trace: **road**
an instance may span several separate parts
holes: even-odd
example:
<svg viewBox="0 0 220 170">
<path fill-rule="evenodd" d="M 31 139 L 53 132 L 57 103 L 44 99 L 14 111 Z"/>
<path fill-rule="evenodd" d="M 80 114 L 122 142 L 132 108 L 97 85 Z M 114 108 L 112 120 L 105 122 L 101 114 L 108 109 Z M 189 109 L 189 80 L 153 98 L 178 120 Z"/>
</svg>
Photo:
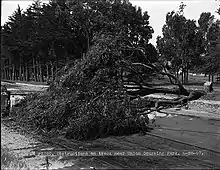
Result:
<svg viewBox="0 0 220 170">
<path fill-rule="evenodd" d="M 87 149 L 99 150 L 103 150 L 116 149 L 126 150 L 130 149 L 135 150 L 139 149 L 149 151 L 166 151 L 201 150 L 207 150 L 220 151 L 220 119 L 218 119 L 219 115 L 211 116 L 212 112 L 206 115 L 202 115 L 198 113 L 197 117 L 193 117 L 189 113 L 184 116 L 177 113 L 183 113 L 184 115 L 184 111 L 167 110 L 169 111 L 163 111 L 166 112 L 168 116 L 157 117 L 155 126 L 153 131 L 148 134 L 144 136 L 140 136 L 137 134 L 135 134 L 128 136 L 109 137 L 87 142 Z M 118 157 L 114 158 L 110 157 L 102 159 L 113 164 L 118 161 L 118 167 L 124 167 L 141 168 L 145 167 L 154 168 L 178 168 L 176 167 L 185 168 L 220 168 L 220 163 L 219 161 L 220 153 L 208 152 L 213 154 L 207 154 L 206 156 L 190 157 L 137 157 L 133 158 L 129 157 Z M 84 144 L 73 140 L 67 142 L 70 147 L 77 149 Z M 157 137 L 151 135 L 158 135 L 163 137 L 185 142 L 194 146 L 187 145 Z M 8 87 L 14 89 L 19 88 L 19 90 L 28 89 L 27 85 L 17 85 L 15 86 L 8 84 Z M 16 143 L 17 140 L 13 141 L 13 136 L 10 140 L 10 143 Z M 8 141 L 4 139 L 6 139 L 7 135 L 3 135 L 2 138 L 3 141 Z M 76 158 L 61 158 L 64 160 L 72 160 Z M 32 86 L 33 89 L 37 90 L 41 90 L 41 88 Z M 99 163 L 91 163 L 90 159 L 90 165 L 93 164 L 94 165 Z M 194 110 L 194 114 L 199 111 Z M 70 169 L 73 166 L 69 166 Z M 4 132 L 6 130 L 3 128 Z M 7 134 L 7 132 L 3 133 Z"/>
<path fill-rule="evenodd" d="M 213 150 L 220 151 L 220 120 L 201 118 L 192 117 L 184 116 L 175 116 L 171 118 L 158 118 L 157 120 L 157 124 L 161 126 L 160 127 L 154 129 L 153 133 L 168 137 L 174 139 L 186 142 L 195 145 L 206 148 L 209 148 Z"/>
</svg>

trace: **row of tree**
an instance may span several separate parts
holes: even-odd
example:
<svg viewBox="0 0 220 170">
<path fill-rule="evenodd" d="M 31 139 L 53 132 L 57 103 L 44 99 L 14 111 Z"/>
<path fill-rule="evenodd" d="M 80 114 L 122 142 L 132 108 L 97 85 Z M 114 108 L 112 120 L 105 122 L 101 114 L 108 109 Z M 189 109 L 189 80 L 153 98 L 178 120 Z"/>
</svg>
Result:
<svg viewBox="0 0 220 170">
<path fill-rule="evenodd" d="M 149 16 L 146 11 L 143 14 L 141 8 L 136 8 L 126 0 L 109 0 L 105 1 L 99 0 L 75 0 L 71 1 L 63 0 L 52 1 L 48 4 L 43 4 L 37 0 L 23 12 L 19 6 L 10 18 L 9 16 L 9 21 L 4 24 L 1 29 L 2 49 L 1 58 L 1 75 L 3 79 L 13 80 L 36 81 L 47 81 L 56 79 L 75 62 L 75 60 L 80 59 L 87 53 L 96 42 L 98 38 L 113 36 L 121 42 L 119 50 L 122 56 L 134 62 L 153 63 L 159 59 L 163 62 L 170 62 L 172 66 L 171 72 L 176 74 L 177 78 L 181 69 L 182 73 L 182 83 L 187 83 L 189 70 L 196 70 L 201 73 L 210 74 L 220 73 L 220 21 L 215 19 L 211 13 L 202 13 L 197 24 L 195 20 L 186 19 L 184 15 L 184 9 L 185 5 L 181 3 L 179 11 L 175 12 L 169 12 L 166 17 L 166 22 L 163 28 L 163 35 L 157 38 L 157 50 L 149 41 L 152 37 L 153 29 L 149 24 Z M 216 12 L 220 15 L 220 9 Z"/>
<path fill-rule="evenodd" d="M 161 56 L 161 60 L 168 61 L 171 63 L 172 67 L 171 71 L 176 74 L 176 77 L 179 77 L 180 69 L 182 76 L 182 83 L 187 83 L 189 70 L 202 73 L 214 75 L 215 74 L 220 74 L 220 20 L 216 20 L 213 15 L 209 12 L 205 12 L 201 14 L 197 25 L 196 20 L 186 19 L 184 15 L 184 9 L 185 5 L 182 3 L 180 6 L 179 11 L 175 12 L 173 11 L 168 13 L 166 17 L 166 22 L 162 29 L 163 35 L 157 37 L 157 47 Z M 220 9 L 216 12 L 220 15 Z"/>
<path fill-rule="evenodd" d="M 43 4 L 39 1 L 36 1 L 24 11 L 18 6 L 17 10 L 9 17 L 9 21 L 4 24 L 1 30 L 2 40 L 2 60 L 1 74 L 3 79 L 13 80 L 36 81 L 43 81 L 54 80 L 64 71 L 68 69 L 71 64 L 77 59 L 80 59 L 87 53 L 98 37 L 106 35 L 120 36 L 124 46 L 123 56 L 128 56 L 135 61 L 140 60 L 144 62 L 149 61 L 154 62 L 157 58 L 157 52 L 154 46 L 148 42 L 152 37 L 153 29 L 149 25 L 149 16 L 146 11 L 143 14 L 141 8 L 136 8 L 126 0 L 110 0 L 106 1 L 98 0 L 77 0 L 69 1 L 62 0 L 58 1 L 50 1 L 49 4 Z M 127 49 L 127 46 L 138 47 L 139 49 L 135 50 Z"/>
</svg>

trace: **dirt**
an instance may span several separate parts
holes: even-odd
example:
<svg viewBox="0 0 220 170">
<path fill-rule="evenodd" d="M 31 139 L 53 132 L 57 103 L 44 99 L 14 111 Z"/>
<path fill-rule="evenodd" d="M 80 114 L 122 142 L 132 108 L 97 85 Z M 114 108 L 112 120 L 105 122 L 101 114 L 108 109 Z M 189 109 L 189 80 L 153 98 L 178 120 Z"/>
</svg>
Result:
<svg viewBox="0 0 220 170">
<path fill-rule="evenodd" d="M 34 149 L 40 145 L 41 145 L 39 142 L 32 138 L 18 133 L 8 128 L 2 124 L 1 125 L 1 144 L 4 148 L 5 145 L 18 159 L 22 159 L 26 164 L 29 168 L 35 168 L 39 169 L 40 167 L 39 165 L 44 162 L 44 158 L 40 158 L 39 156 L 37 160 L 36 158 L 34 150 Z"/>
<path fill-rule="evenodd" d="M 91 166 L 90 160 L 81 160 L 81 157 L 69 159 L 68 156 L 64 156 L 56 154 L 59 150 L 63 150 L 64 149 L 56 146 L 52 146 L 46 143 L 40 141 L 34 138 L 30 135 L 25 134 L 21 134 L 21 130 L 17 131 L 8 127 L 1 123 L 1 144 L 3 147 L 7 147 L 10 151 L 10 153 L 14 155 L 18 160 L 22 160 L 26 165 L 29 169 L 58 169 L 68 167 L 72 167 L 72 169 L 79 169 L 82 167 L 87 167 L 87 168 Z M 41 153 L 46 150 L 47 151 L 52 151 L 55 153 L 52 155 L 48 156 L 45 154 L 40 155 L 36 152 Z M 46 161 L 46 157 L 48 157 L 49 162 L 48 167 Z"/>
</svg>

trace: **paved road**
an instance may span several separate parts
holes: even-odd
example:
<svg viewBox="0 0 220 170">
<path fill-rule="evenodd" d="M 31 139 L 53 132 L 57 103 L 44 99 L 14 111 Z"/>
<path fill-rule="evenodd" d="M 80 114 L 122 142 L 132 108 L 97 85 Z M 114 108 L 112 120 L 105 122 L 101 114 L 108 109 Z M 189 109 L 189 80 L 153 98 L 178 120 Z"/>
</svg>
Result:
<svg viewBox="0 0 220 170">
<path fill-rule="evenodd" d="M 213 150 L 220 151 L 220 120 L 211 119 L 205 118 L 199 118 L 184 116 L 175 116 L 171 117 L 157 118 L 156 123 L 161 126 L 160 127 L 155 129 L 153 133 L 165 136 L 171 138 L 175 139 L 200 146 L 200 147 L 209 148 Z"/>
</svg>

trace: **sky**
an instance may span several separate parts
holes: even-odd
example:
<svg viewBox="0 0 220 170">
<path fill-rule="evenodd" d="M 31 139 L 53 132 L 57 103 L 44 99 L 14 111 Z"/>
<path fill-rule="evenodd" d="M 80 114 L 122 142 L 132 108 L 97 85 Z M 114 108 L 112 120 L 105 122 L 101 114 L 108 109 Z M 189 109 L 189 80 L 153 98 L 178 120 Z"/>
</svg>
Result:
<svg viewBox="0 0 220 170">
<path fill-rule="evenodd" d="M 220 0 L 180 0 L 182 1 L 176 0 L 128 0 L 134 5 L 139 6 L 141 7 L 143 12 L 147 11 L 150 17 L 149 21 L 154 30 L 153 38 L 149 41 L 154 45 L 156 45 L 156 38 L 158 35 L 162 35 L 162 28 L 165 23 L 166 14 L 174 10 L 177 11 L 179 8 L 180 3 L 183 2 L 186 6 L 184 12 L 185 17 L 188 19 L 193 19 L 198 20 L 199 17 L 202 12 L 210 12 L 215 15 L 216 19 L 220 19 L 219 15 L 216 15 L 215 11 L 216 11 L 220 3 Z M 34 2 L 31 0 L 22 0 L 24 1 L 16 0 L 2 0 L 1 3 L 2 3 L 1 8 L 2 6 L 1 13 L 1 25 L 2 25 L 7 21 L 9 16 L 14 12 L 18 5 L 18 3 L 20 7 L 25 10 L 28 6 L 32 4 Z M 48 2 L 48 0 L 43 0 L 44 3 Z"/>
</svg>

